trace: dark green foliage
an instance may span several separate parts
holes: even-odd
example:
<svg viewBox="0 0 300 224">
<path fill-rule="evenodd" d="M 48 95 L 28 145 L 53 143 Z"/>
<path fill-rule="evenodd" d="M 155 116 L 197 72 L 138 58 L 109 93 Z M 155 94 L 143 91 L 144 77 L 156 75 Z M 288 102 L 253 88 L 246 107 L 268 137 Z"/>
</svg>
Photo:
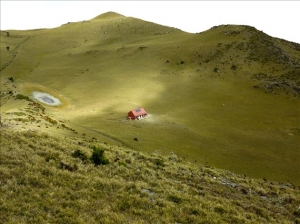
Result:
<svg viewBox="0 0 300 224">
<path fill-rule="evenodd" d="M 182 201 L 183 200 L 179 197 L 175 195 L 170 195 L 168 198 L 169 200 L 175 203 L 181 203 Z"/>
<path fill-rule="evenodd" d="M 102 149 L 100 149 L 94 146 L 93 148 L 93 152 L 91 157 L 90 159 L 96 166 L 101 165 L 105 165 L 109 163 L 109 160 L 106 158 L 105 158 L 103 154 L 104 154 L 104 150 Z"/>
<path fill-rule="evenodd" d="M 259 72 L 261 73 L 254 74 L 252 77 L 258 80 L 263 80 L 269 78 L 269 76 L 267 74 L 263 73 Z"/>
<path fill-rule="evenodd" d="M 15 82 L 14 81 L 13 77 L 9 77 L 11 78 L 8 78 L 11 82 Z M 9 47 L 8 46 L 8 48 L 9 48 Z"/>
<path fill-rule="evenodd" d="M 16 100 L 17 99 L 23 100 L 32 101 L 28 96 L 25 96 L 21 94 L 17 94 L 16 96 Z"/>
<path fill-rule="evenodd" d="M 78 166 L 75 164 L 73 164 L 73 166 L 70 165 L 62 161 L 61 161 L 59 165 L 59 168 L 63 170 L 67 170 L 73 172 L 77 170 L 78 170 Z"/>
<path fill-rule="evenodd" d="M 219 72 L 219 69 L 218 68 L 214 68 L 213 72 L 214 71 L 215 72 Z"/>
<path fill-rule="evenodd" d="M 120 211 L 126 211 L 130 209 L 131 205 L 126 201 L 122 201 L 118 203 L 118 208 L 119 206 Z"/>
<path fill-rule="evenodd" d="M 221 214 L 225 213 L 225 210 L 222 206 L 218 206 L 214 208 L 214 211 Z"/>
<path fill-rule="evenodd" d="M 88 159 L 87 155 L 80 150 L 78 149 L 76 150 L 72 153 L 72 155 L 74 158 L 78 158 L 82 160 L 84 162 L 86 162 Z"/>
<path fill-rule="evenodd" d="M 193 209 L 190 213 L 192 215 L 200 215 L 200 212 L 196 210 Z"/>
<path fill-rule="evenodd" d="M 236 65 L 232 65 L 231 68 L 232 70 L 236 70 L 237 66 Z"/>
<path fill-rule="evenodd" d="M 300 210 L 299 209 L 295 211 L 294 210 L 293 215 L 300 218 Z"/>
<path fill-rule="evenodd" d="M 51 160 L 56 160 L 56 157 L 53 155 L 48 155 L 47 157 L 46 155 L 45 161 L 48 162 Z"/>
<path fill-rule="evenodd" d="M 159 159 L 155 159 L 154 161 L 155 165 L 160 166 L 164 166 L 163 160 Z"/>
<path fill-rule="evenodd" d="M 10 47 L 8 46 L 6 46 L 6 47 L 6 48 L 8 52 Z"/>
<path fill-rule="evenodd" d="M 142 46 L 137 49 L 142 50 L 148 47 L 146 47 L 146 46 Z"/>
</svg>

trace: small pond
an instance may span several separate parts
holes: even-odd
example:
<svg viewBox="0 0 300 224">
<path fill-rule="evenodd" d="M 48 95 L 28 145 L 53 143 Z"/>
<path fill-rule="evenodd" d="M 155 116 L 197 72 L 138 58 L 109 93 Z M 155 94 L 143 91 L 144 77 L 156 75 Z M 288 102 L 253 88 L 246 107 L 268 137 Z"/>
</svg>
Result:
<svg viewBox="0 0 300 224">
<path fill-rule="evenodd" d="M 43 103 L 48 104 L 46 105 L 57 106 L 61 104 L 61 103 L 59 99 L 47 93 L 34 91 L 32 94 L 33 94 L 33 97 Z"/>
</svg>

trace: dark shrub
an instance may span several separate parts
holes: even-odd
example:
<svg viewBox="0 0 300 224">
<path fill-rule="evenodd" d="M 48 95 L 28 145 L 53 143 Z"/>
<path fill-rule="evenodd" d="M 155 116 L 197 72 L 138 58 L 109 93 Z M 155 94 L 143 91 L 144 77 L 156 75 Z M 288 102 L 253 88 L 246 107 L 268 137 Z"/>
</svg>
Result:
<svg viewBox="0 0 300 224">
<path fill-rule="evenodd" d="M 109 163 L 109 160 L 106 158 L 105 158 L 103 154 L 104 154 L 104 150 L 98 148 L 94 146 L 93 148 L 93 152 L 91 157 L 90 159 L 96 166 L 101 165 L 105 165 Z"/>
<path fill-rule="evenodd" d="M 59 168 L 65 170 L 71 171 L 72 172 L 78 170 L 78 168 L 76 164 L 75 164 L 72 166 L 68 164 L 63 162 L 62 160 L 59 165 Z"/>
<path fill-rule="evenodd" d="M 78 158 L 82 160 L 84 162 L 86 162 L 88 159 L 87 155 L 86 155 L 78 149 L 76 150 L 72 153 L 72 155 L 74 158 Z"/>
<path fill-rule="evenodd" d="M 118 208 L 119 206 L 120 211 L 125 211 L 129 210 L 131 206 L 129 202 L 125 201 L 122 201 L 118 203 Z"/>
<path fill-rule="evenodd" d="M 155 165 L 160 166 L 164 166 L 163 160 L 159 159 L 155 159 L 154 161 Z"/>
<path fill-rule="evenodd" d="M 182 201 L 183 200 L 179 197 L 174 195 L 169 195 L 168 199 L 173 202 L 176 203 L 181 203 Z"/>
<path fill-rule="evenodd" d="M 218 206 L 214 208 L 214 211 L 218 213 L 222 214 L 226 212 L 224 208 L 220 206 Z"/>
<path fill-rule="evenodd" d="M 294 210 L 293 215 L 300 218 L 300 210 L 299 209 L 295 211 Z"/>
<path fill-rule="evenodd" d="M 214 68 L 213 72 L 214 71 L 215 72 L 219 72 L 219 69 L 218 68 Z"/>
<path fill-rule="evenodd" d="M 16 99 L 22 100 L 33 101 L 27 96 L 25 96 L 21 94 L 17 94 L 16 97 Z"/>
</svg>

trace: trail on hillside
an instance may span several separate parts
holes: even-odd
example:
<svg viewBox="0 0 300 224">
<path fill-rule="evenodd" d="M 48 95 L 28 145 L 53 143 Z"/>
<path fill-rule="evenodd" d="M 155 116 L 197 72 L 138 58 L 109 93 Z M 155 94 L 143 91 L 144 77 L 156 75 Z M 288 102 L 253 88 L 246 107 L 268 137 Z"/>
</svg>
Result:
<svg viewBox="0 0 300 224">
<path fill-rule="evenodd" d="M 23 43 L 27 42 L 30 38 L 30 36 L 28 37 L 17 45 L 15 48 L 14 50 L 13 48 L 12 55 L 10 61 L 7 62 L 0 70 L 1 71 L 5 69 L 7 67 L 13 62 L 17 55 L 17 51 Z"/>
<path fill-rule="evenodd" d="M 130 145 L 119 139 L 113 136 L 111 136 L 107 134 L 96 130 L 89 127 L 88 127 L 74 123 L 74 122 L 68 120 L 68 122 L 74 125 L 84 129 L 95 133 L 101 135 L 101 136 L 110 140 L 117 143 L 121 144 L 121 145 L 134 150 L 137 149 L 134 146 Z"/>
</svg>

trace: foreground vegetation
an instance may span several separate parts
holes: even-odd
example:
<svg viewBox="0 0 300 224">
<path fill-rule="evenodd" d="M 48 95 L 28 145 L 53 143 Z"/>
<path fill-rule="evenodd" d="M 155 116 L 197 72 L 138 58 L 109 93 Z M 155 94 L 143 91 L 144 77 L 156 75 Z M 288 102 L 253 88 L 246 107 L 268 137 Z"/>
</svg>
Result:
<svg viewBox="0 0 300 224">
<path fill-rule="evenodd" d="M 53 137 L 48 134 L 29 131 L 14 131 L 7 128 L 1 128 L 0 187 L 0 223 L 7 223 L 300 223 L 300 207 L 299 188 L 287 183 L 279 183 L 266 180 L 253 179 L 226 171 L 192 164 L 178 157 L 174 154 L 164 155 L 157 153 L 148 154 L 94 140 L 87 140 L 80 138 Z M 90 159 L 98 149 L 104 150 L 100 154 L 105 160 L 105 165 L 96 165 Z"/>
</svg>

